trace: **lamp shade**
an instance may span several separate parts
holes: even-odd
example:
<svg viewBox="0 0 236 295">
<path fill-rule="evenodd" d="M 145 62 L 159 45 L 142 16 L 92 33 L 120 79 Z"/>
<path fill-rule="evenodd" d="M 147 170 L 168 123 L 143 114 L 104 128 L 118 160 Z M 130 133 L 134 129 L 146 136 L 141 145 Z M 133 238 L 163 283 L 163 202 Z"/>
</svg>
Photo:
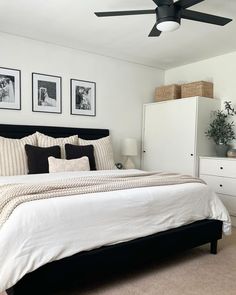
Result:
<svg viewBox="0 0 236 295">
<path fill-rule="evenodd" d="M 125 156 L 137 156 L 138 152 L 137 144 L 137 140 L 133 138 L 127 138 L 123 140 L 122 147 L 122 155 Z"/>
</svg>

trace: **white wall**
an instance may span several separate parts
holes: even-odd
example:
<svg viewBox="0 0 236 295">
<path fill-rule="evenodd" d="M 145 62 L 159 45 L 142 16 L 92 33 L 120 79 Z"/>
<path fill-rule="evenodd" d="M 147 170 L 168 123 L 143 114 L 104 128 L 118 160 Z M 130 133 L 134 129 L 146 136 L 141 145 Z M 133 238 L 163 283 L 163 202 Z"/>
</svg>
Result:
<svg viewBox="0 0 236 295">
<path fill-rule="evenodd" d="M 153 100 L 154 92 L 155 87 L 164 83 L 164 71 L 123 61 L 92 54 L 72 49 L 1 33 L 0 34 L 0 66 L 5 67 L 20 69 L 22 76 L 22 111 L 0 110 L 0 123 L 5 124 L 28 124 L 73 127 L 104 128 L 110 129 L 113 141 L 116 162 L 121 160 L 120 151 L 120 147 L 121 139 L 128 137 L 134 137 L 141 141 L 142 108 L 142 104 Z M 31 76 L 32 72 L 35 72 L 54 75 L 58 75 L 62 77 L 62 114 L 48 114 L 32 112 L 32 87 Z M 97 113 L 96 117 L 74 116 L 70 115 L 70 79 L 72 78 L 93 81 L 97 82 Z M 135 163 L 139 165 L 140 158 L 138 156 Z"/>
<path fill-rule="evenodd" d="M 165 84 L 180 83 L 190 82 L 202 80 L 208 81 L 212 81 L 214 84 L 214 94 L 215 98 L 221 99 L 223 101 L 227 100 L 232 102 L 236 109 L 236 52 L 228 54 L 209 59 L 194 63 L 171 69 L 165 72 Z M 236 117 L 234 117 L 234 121 L 236 125 Z M 236 140 L 234 144 L 236 147 Z M 236 126 L 235 131 L 236 133 Z"/>
</svg>

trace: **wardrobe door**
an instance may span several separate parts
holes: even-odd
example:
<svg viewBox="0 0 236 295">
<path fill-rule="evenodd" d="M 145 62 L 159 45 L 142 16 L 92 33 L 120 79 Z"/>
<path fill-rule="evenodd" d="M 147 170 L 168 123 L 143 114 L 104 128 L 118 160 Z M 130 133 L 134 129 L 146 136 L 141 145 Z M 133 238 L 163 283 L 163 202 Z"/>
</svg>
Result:
<svg viewBox="0 0 236 295">
<path fill-rule="evenodd" d="M 143 135 L 143 146 L 142 169 L 152 171 L 167 171 L 194 175 L 195 171 L 194 167 L 195 163 L 195 148 L 196 126 L 197 101 L 194 97 L 190 99 L 183 99 L 145 105 L 144 108 Z"/>
</svg>

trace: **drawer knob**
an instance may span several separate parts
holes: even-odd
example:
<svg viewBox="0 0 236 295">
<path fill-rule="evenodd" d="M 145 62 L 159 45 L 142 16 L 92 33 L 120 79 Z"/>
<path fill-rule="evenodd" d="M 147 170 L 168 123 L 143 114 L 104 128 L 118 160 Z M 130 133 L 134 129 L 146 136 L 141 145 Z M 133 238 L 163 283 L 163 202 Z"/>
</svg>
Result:
<svg viewBox="0 0 236 295">
<path fill-rule="evenodd" d="M 223 170 L 223 167 L 220 167 L 221 170 Z"/>
<path fill-rule="evenodd" d="M 220 187 L 223 187 L 222 183 L 221 185 L 220 183 Z"/>
</svg>

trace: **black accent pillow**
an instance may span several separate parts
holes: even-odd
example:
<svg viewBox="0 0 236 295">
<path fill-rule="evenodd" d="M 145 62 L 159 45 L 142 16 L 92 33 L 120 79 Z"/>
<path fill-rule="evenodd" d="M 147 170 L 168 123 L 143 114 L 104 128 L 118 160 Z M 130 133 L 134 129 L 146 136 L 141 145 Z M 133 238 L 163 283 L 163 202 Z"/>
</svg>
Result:
<svg viewBox="0 0 236 295">
<path fill-rule="evenodd" d="M 48 159 L 51 155 L 52 156 L 56 158 L 61 158 L 61 151 L 60 146 L 55 146 L 49 147 L 43 148 L 45 147 L 39 147 L 31 145 L 26 144 L 25 146 L 26 156 L 27 154 L 28 170 L 29 170 L 28 174 L 32 174 L 49 173 L 49 168 Z"/>
<path fill-rule="evenodd" d="M 86 145 L 82 146 L 69 144 L 65 144 L 66 155 L 66 159 L 70 160 L 71 159 L 75 159 L 80 158 L 86 156 L 88 157 L 90 166 L 90 170 L 97 170 L 96 168 L 96 164 L 94 154 L 94 149 L 93 145 Z"/>
</svg>

